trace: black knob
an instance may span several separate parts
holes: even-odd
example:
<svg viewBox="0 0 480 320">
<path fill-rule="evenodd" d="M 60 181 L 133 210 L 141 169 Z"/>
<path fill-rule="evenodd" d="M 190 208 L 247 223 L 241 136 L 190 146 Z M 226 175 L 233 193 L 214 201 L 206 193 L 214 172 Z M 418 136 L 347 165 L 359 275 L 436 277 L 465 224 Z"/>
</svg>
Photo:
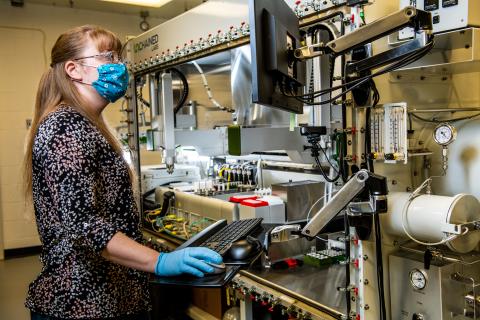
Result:
<svg viewBox="0 0 480 320">
<path fill-rule="evenodd" d="M 430 268 L 431 263 L 433 256 L 433 254 L 431 250 L 427 249 L 424 254 L 424 268 L 427 270 L 431 269 Z"/>
<path fill-rule="evenodd" d="M 425 320 L 423 315 L 421 314 L 414 313 L 412 317 L 412 320 Z"/>
</svg>

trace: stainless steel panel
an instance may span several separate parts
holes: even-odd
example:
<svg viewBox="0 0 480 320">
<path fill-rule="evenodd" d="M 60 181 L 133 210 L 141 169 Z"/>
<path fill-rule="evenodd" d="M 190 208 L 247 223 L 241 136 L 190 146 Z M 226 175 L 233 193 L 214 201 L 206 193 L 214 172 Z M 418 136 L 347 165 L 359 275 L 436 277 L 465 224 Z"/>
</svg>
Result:
<svg viewBox="0 0 480 320">
<path fill-rule="evenodd" d="M 345 293 L 339 292 L 336 288 L 345 286 L 346 277 L 345 266 L 335 265 L 320 269 L 307 265 L 286 270 L 260 270 L 250 269 L 245 271 L 241 271 L 240 274 L 253 279 L 258 282 L 271 288 L 282 292 L 302 302 L 324 311 L 331 311 L 328 313 L 337 315 L 346 314 L 346 297 Z"/>
<path fill-rule="evenodd" d="M 413 290 L 410 280 L 410 272 L 415 269 L 420 269 L 423 273 L 423 263 L 402 258 L 395 256 L 391 256 L 389 261 L 390 263 L 390 285 L 391 307 L 392 319 L 404 320 L 408 320 L 412 319 L 414 313 L 423 315 L 426 320 L 442 320 L 442 312 L 441 306 L 440 269 L 436 266 L 432 266 L 428 273 L 427 286 L 422 290 Z"/>
<path fill-rule="evenodd" d="M 428 74 L 463 73 L 476 72 L 480 71 L 480 44 L 478 40 L 480 37 L 480 28 L 466 28 L 468 29 L 457 30 L 435 35 L 435 45 L 429 54 L 415 62 L 407 66 L 392 73 L 392 78 L 404 75 L 410 72 L 424 74 Z"/>
<path fill-rule="evenodd" d="M 312 207 L 324 194 L 324 183 L 315 181 L 298 181 L 296 182 L 290 182 L 272 185 L 272 194 L 280 197 L 286 203 L 287 222 L 304 221 L 307 217 L 308 213 Z M 323 205 L 323 201 L 320 201 L 314 208 L 319 208 Z M 311 218 L 318 209 L 316 210 L 311 210 Z"/>
<path fill-rule="evenodd" d="M 219 128 L 211 130 L 175 130 L 175 141 L 179 144 L 183 146 L 191 146 L 195 147 L 197 151 L 200 155 L 209 156 L 218 156 L 228 154 L 228 147 L 226 144 L 227 141 L 226 136 L 226 132 L 225 128 Z"/>
<path fill-rule="evenodd" d="M 241 152 L 242 155 L 246 155 L 260 151 L 272 151 L 277 150 L 294 151 L 300 153 L 304 151 L 303 146 L 307 144 L 306 138 L 300 135 L 300 130 L 297 126 L 294 131 L 290 131 L 288 127 L 281 127 L 265 128 L 259 127 L 261 128 L 241 128 L 240 134 Z M 294 160 L 300 162 L 300 161 Z"/>
<path fill-rule="evenodd" d="M 185 129 L 194 130 L 196 127 L 197 120 L 195 115 L 181 114 L 177 114 L 176 117 L 176 127 L 180 129 Z"/>
<path fill-rule="evenodd" d="M 226 52 L 218 53 L 208 57 L 196 60 L 203 71 L 214 98 L 223 106 L 237 110 L 233 114 L 221 110 L 214 106 L 208 98 L 201 76 L 196 68 L 190 62 L 176 67 L 186 76 L 189 86 L 189 93 L 188 100 L 195 102 L 197 114 L 197 125 L 199 129 L 210 129 L 214 127 L 234 124 L 234 119 L 238 125 L 247 126 L 281 126 L 285 127 L 289 126 L 290 117 L 289 113 L 252 103 L 252 83 L 250 66 L 251 56 L 249 44 Z M 176 81 L 174 88 L 177 101 L 183 88 L 180 81 Z"/>
<path fill-rule="evenodd" d="M 250 45 L 246 45 L 241 47 L 231 50 L 231 86 L 233 106 L 236 110 L 235 117 L 239 125 L 248 126 L 289 126 L 290 114 L 284 111 L 252 103 L 252 84 L 251 61 L 251 54 Z"/>
<path fill-rule="evenodd" d="M 214 105 L 209 99 L 201 75 L 193 65 L 188 63 L 177 67 L 185 76 L 188 82 L 189 88 L 189 94 L 187 100 L 194 103 L 197 117 L 197 129 L 212 129 L 219 126 L 224 126 L 233 124 L 232 113 L 220 109 Z M 207 58 L 196 60 L 203 71 L 213 96 L 222 106 L 231 107 L 232 103 L 230 83 L 230 56 L 229 52 L 225 52 L 216 54 Z M 183 88 L 178 80 L 174 88 L 176 97 L 180 97 L 180 93 Z M 185 107 L 178 112 L 183 113 L 189 109 Z"/>
<path fill-rule="evenodd" d="M 465 296 L 469 294 L 472 290 L 472 285 L 480 280 L 480 268 L 479 263 L 471 265 L 464 265 L 460 263 L 444 262 L 439 262 L 434 260 L 428 270 L 424 268 L 423 255 L 412 253 L 400 252 L 390 257 L 389 261 L 390 267 L 390 288 L 392 319 L 405 320 L 411 320 L 414 314 L 422 314 L 425 320 L 461 320 L 472 319 L 471 316 L 464 316 L 464 311 L 470 312 L 473 311 L 465 300 Z M 414 289 L 410 280 L 410 272 L 416 268 L 426 275 L 427 282 L 425 288 L 421 290 Z M 454 280 L 452 276 L 457 273 L 463 275 L 467 278 L 471 278 L 472 282 L 465 282 Z M 477 319 L 480 315 L 477 312 Z"/>
<path fill-rule="evenodd" d="M 274 263 L 285 259 L 303 254 L 310 251 L 310 247 L 315 246 L 315 241 L 309 241 L 305 238 L 298 238 L 296 239 L 291 239 L 287 241 L 271 243 L 269 244 L 268 249 L 267 255 L 270 263 Z"/>
</svg>

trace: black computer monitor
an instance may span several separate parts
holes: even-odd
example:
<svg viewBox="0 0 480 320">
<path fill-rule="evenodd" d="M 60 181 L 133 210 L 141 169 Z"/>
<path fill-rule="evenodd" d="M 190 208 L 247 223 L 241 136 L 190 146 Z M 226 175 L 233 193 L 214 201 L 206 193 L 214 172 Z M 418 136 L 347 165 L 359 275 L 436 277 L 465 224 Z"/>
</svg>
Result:
<svg viewBox="0 0 480 320">
<path fill-rule="evenodd" d="M 287 96 L 302 94 L 305 80 L 305 63 L 294 60 L 293 50 L 299 47 L 301 39 L 298 18 L 290 7 L 282 0 L 249 0 L 250 42 L 252 57 L 252 99 L 254 103 L 265 105 L 300 114 L 303 113 L 303 103 L 298 99 Z"/>
</svg>

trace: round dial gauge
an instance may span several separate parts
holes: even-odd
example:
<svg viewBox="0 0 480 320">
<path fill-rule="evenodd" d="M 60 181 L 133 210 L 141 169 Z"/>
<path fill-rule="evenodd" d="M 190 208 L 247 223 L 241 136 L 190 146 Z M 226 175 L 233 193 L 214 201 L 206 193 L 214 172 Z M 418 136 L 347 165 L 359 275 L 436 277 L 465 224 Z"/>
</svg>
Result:
<svg viewBox="0 0 480 320">
<path fill-rule="evenodd" d="M 415 269 L 410 272 L 410 281 L 413 287 L 418 290 L 421 290 L 425 288 L 427 281 L 427 279 L 425 273 L 418 269 Z"/>
<path fill-rule="evenodd" d="M 445 146 L 449 144 L 455 140 L 456 136 L 457 133 L 455 128 L 449 124 L 445 123 L 442 123 L 435 128 L 434 133 L 434 138 L 435 142 L 441 145 Z"/>
</svg>

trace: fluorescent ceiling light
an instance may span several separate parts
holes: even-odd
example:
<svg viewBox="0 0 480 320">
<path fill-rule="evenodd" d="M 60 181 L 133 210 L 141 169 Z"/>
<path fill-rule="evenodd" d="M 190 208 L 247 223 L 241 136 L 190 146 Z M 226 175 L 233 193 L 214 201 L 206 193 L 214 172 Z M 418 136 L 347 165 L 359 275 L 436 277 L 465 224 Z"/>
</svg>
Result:
<svg viewBox="0 0 480 320">
<path fill-rule="evenodd" d="M 103 1 L 121 3 L 125 4 L 141 6 L 152 7 L 160 7 L 174 0 L 101 0 Z"/>
</svg>

